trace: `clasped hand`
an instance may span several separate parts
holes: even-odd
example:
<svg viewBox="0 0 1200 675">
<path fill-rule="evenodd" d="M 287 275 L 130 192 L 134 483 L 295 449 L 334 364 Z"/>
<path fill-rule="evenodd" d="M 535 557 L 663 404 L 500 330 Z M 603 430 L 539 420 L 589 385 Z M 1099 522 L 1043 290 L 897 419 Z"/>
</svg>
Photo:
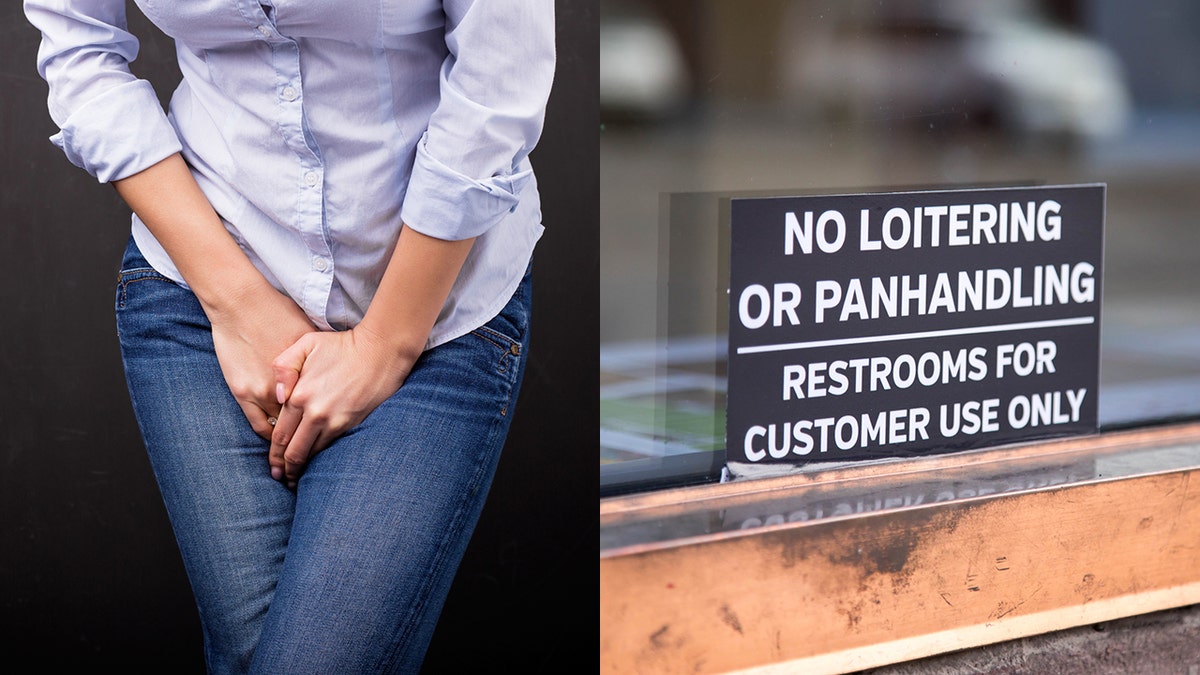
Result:
<svg viewBox="0 0 1200 675">
<path fill-rule="evenodd" d="M 295 303 L 281 296 L 263 296 L 242 305 L 234 316 L 215 314 L 212 321 L 214 345 L 226 382 L 254 431 L 270 441 L 269 462 L 271 475 L 294 488 L 310 459 L 351 428 L 364 420 L 369 413 L 401 387 L 420 351 L 405 352 L 362 325 L 344 332 L 318 332 Z"/>
<path fill-rule="evenodd" d="M 274 360 L 272 367 L 276 382 L 276 399 L 282 407 L 270 441 L 269 462 L 272 476 L 294 488 L 310 459 L 347 431 L 362 422 L 374 409 L 398 390 L 409 374 L 416 357 L 398 352 L 389 342 L 361 326 L 340 332 L 313 332 L 306 334 Z"/>
</svg>

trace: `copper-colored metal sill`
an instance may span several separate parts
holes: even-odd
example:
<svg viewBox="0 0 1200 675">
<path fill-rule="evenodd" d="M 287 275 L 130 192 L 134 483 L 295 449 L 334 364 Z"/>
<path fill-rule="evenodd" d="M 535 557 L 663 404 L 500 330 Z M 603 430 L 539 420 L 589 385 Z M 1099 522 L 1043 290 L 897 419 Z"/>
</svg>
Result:
<svg viewBox="0 0 1200 675">
<path fill-rule="evenodd" d="M 602 673 L 850 672 L 949 651 L 1200 602 L 1200 495 L 1189 490 L 1193 475 L 1200 472 L 1200 424 L 1181 424 L 965 453 L 879 463 L 810 473 L 609 498 L 600 503 L 600 669 Z"/>
</svg>

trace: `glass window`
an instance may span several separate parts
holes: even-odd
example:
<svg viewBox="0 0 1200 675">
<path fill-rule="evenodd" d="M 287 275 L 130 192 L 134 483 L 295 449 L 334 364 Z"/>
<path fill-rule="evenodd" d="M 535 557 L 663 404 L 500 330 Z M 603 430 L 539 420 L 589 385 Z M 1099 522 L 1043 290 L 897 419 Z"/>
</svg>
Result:
<svg viewBox="0 0 1200 675">
<path fill-rule="evenodd" d="M 752 4 L 714 0 L 603 0 L 601 4 L 601 494 L 719 480 L 724 462 L 724 379 L 727 264 L 727 200 L 734 196 L 822 194 L 960 187 L 1102 183 L 1107 185 L 1099 405 L 1101 431 L 1193 417 L 1200 412 L 1200 229 L 1194 226 L 1200 194 L 1200 73 L 1187 65 L 1200 61 L 1200 5 L 1179 0 L 1128 3 L 1117 0 L 986 0 L 964 1 L 758 0 Z"/>
</svg>

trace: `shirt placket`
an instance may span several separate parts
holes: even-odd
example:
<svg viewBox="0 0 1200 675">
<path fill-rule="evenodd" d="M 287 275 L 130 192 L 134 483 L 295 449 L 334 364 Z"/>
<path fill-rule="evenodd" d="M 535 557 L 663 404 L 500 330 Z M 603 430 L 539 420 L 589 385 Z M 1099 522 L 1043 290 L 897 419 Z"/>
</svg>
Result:
<svg viewBox="0 0 1200 675">
<path fill-rule="evenodd" d="M 300 301 L 306 313 L 324 328 L 330 328 L 327 312 L 333 284 L 335 265 L 324 217 L 323 199 L 324 195 L 325 166 L 319 148 L 306 132 L 303 101 L 303 80 L 300 67 L 299 46 L 295 40 L 284 36 L 264 13 L 256 31 L 270 47 L 275 74 L 274 91 L 278 126 L 294 159 L 291 165 L 295 174 L 295 219 L 291 224 L 308 250 Z"/>
</svg>

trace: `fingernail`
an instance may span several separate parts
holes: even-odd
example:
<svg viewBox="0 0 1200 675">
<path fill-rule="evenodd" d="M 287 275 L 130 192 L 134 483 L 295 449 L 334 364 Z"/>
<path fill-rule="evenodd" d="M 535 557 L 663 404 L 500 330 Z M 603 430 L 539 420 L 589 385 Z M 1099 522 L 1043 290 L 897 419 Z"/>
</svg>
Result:
<svg viewBox="0 0 1200 675">
<path fill-rule="evenodd" d="M 276 390 L 277 401 L 281 406 L 286 402 L 284 386 L 283 383 L 277 383 Z"/>
<path fill-rule="evenodd" d="M 283 476 L 283 468 L 276 466 L 271 466 L 270 471 L 271 475 L 274 480 L 278 481 L 282 480 Z"/>
</svg>

